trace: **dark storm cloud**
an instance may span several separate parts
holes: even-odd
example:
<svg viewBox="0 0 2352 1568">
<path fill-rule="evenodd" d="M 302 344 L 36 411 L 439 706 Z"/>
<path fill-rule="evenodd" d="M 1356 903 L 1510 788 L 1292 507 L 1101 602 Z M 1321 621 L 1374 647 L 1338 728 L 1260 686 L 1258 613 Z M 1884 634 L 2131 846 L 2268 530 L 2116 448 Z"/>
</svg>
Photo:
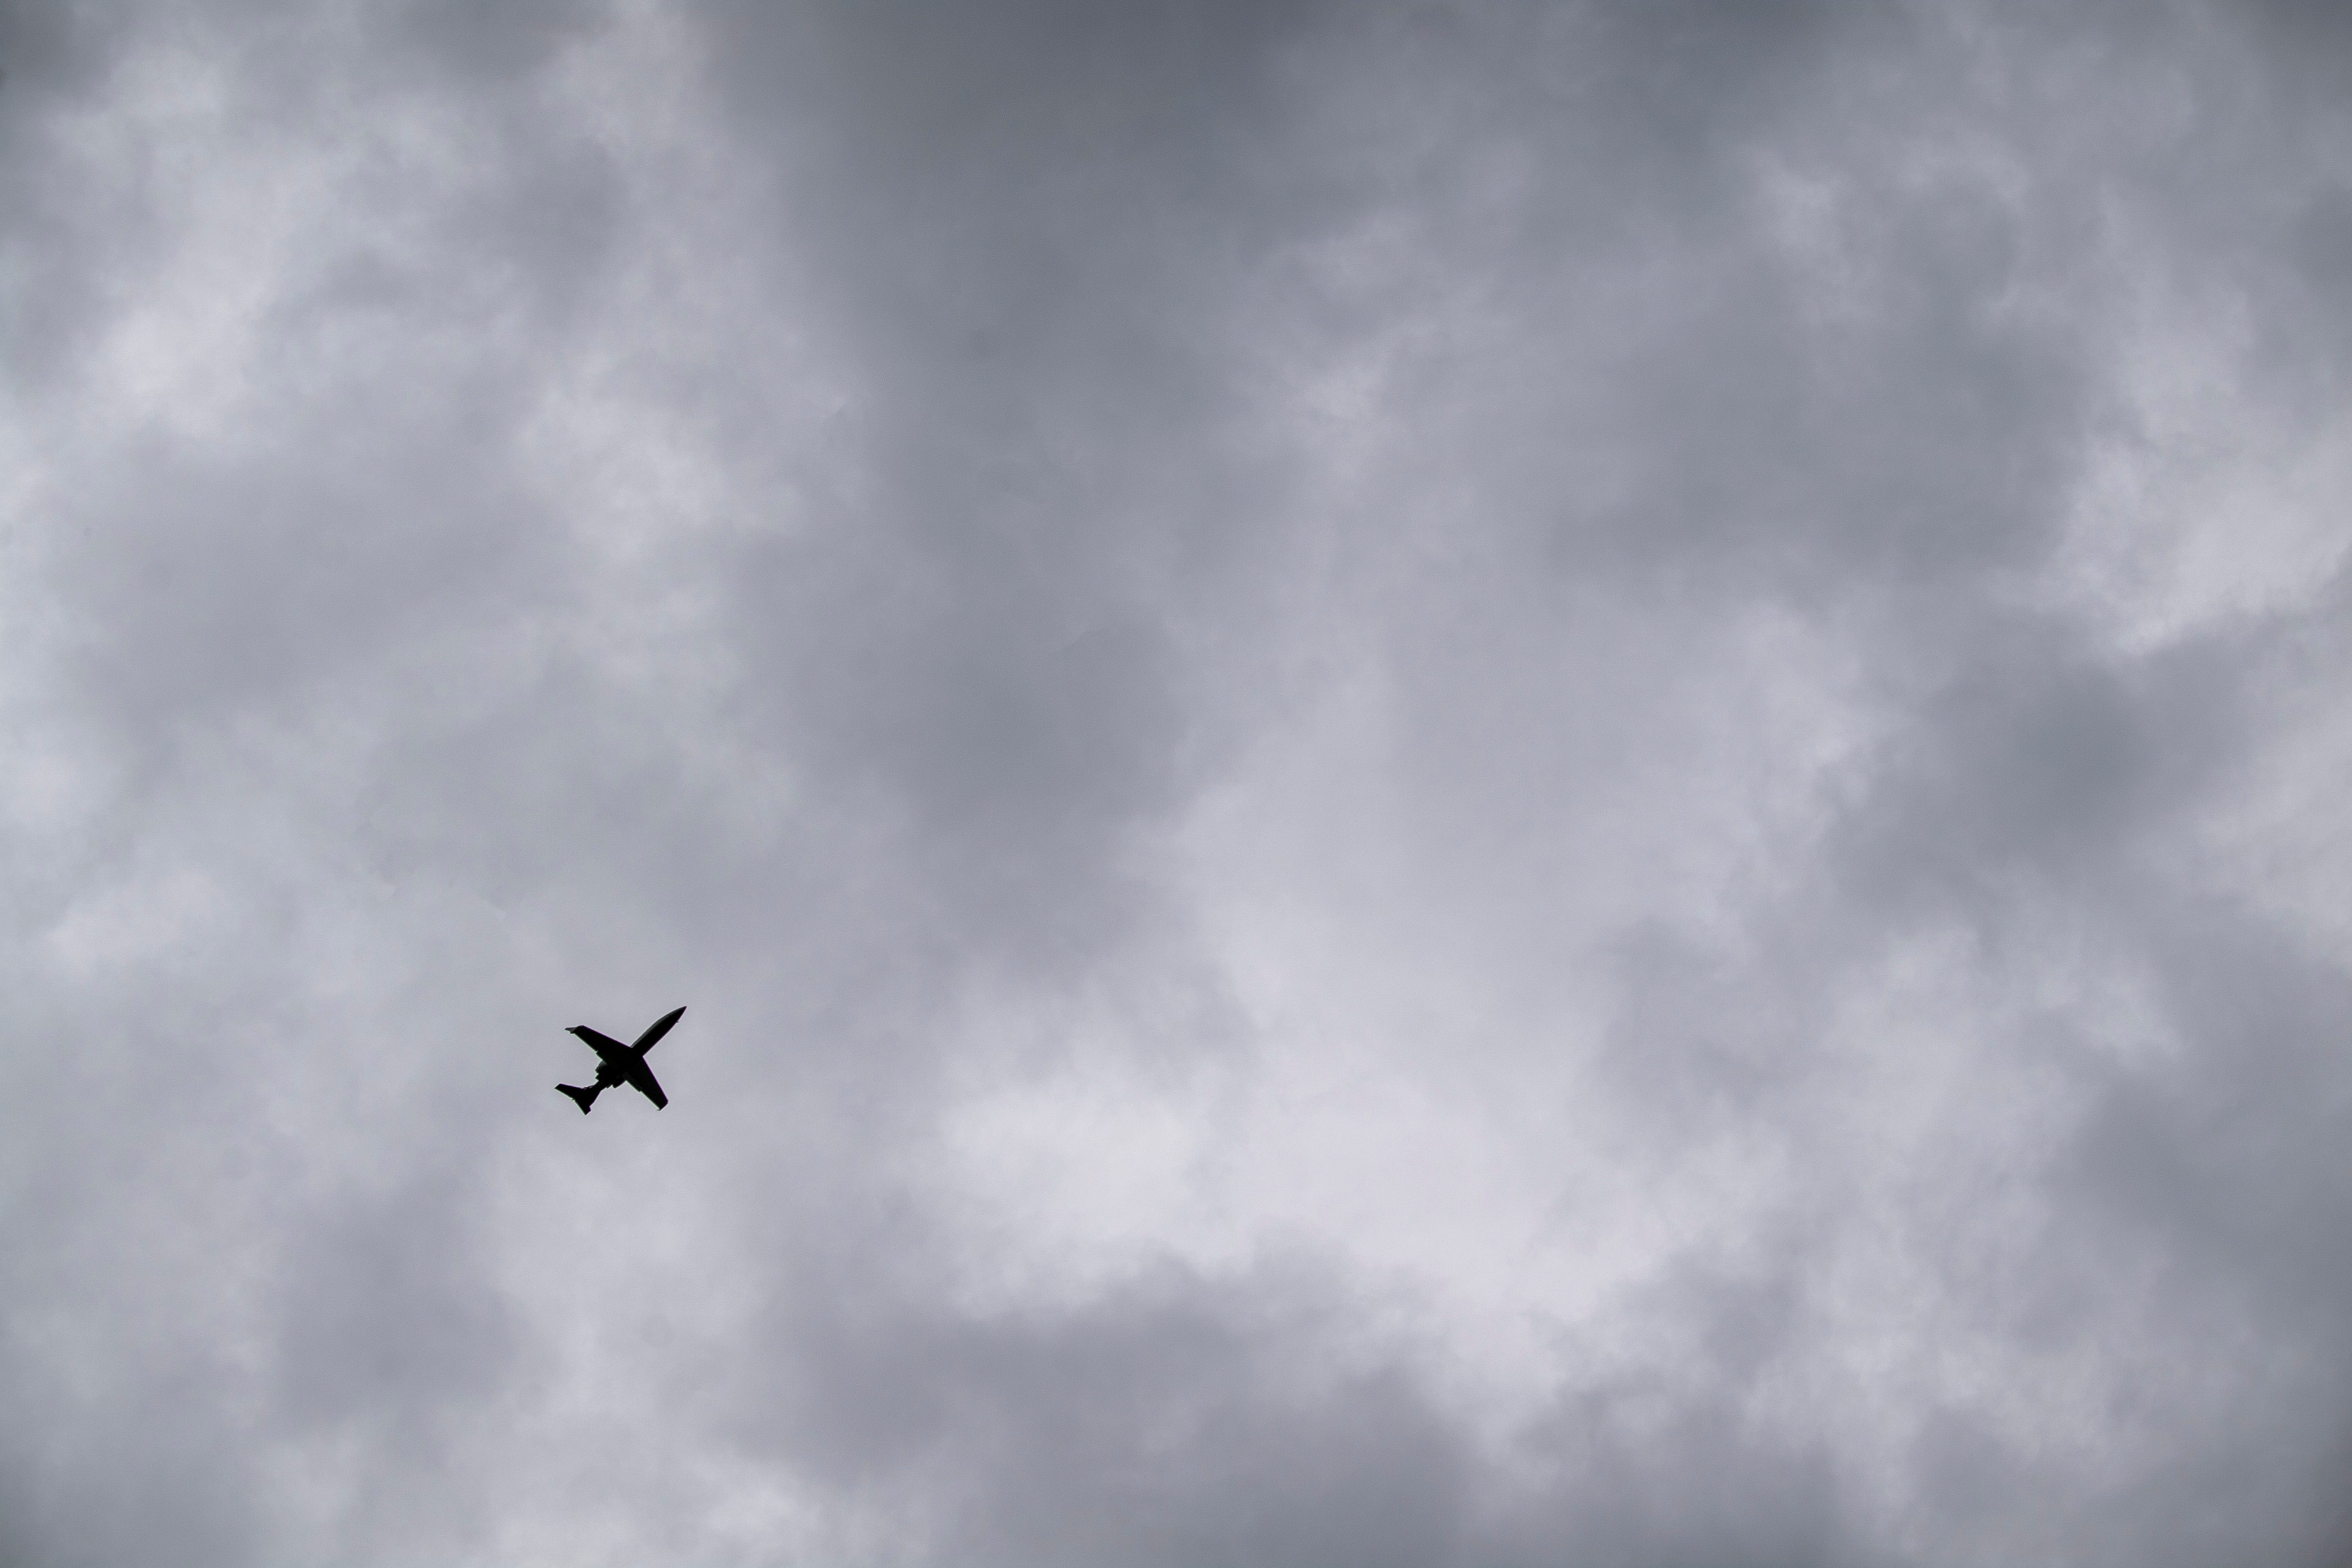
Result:
<svg viewBox="0 0 2352 1568">
<path fill-rule="evenodd" d="M 286 1265 L 289 1281 L 279 1374 L 281 1404 L 294 1421 L 305 1425 L 365 1417 L 396 1422 L 457 1399 L 492 1398 L 511 1359 L 512 1331 L 473 1253 L 472 1233 L 478 1221 L 463 1202 L 465 1194 L 445 1188 L 411 1188 L 386 1200 L 362 1196 L 336 1208 L 292 1238 Z"/>
<path fill-rule="evenodd" d="M 834 515 L 749 553 L 735 577 L 742 637 L 774 679 L 757 713 L 822 776 L 895 814 L 958 941 L 998 942 L 1015 963 L 1076 963 L 1130 919 L 1137 891 L 1120 873 L 1120 837 L 1178 802 L 1203 727 L 1186 710 L 1177 639 L 1276 505 L 1280 490 L 1235 428 L 1236 325 L 1225 304 L 1251 263 L 1299 225 L 1282 205 L 1271 71 L 1307 13 L 1295 6 L 1099 8 L 1043 5 L 951 13 L 923 6 L 759 8 L 729 18 L 713 45 L 720 79 L 754 145 L 774 148 L 782 238 L 809 269 L 820 337 L 854 343 L 860 391 L 850 438 L 871 489 Z"/>
<path fill-rule="evenodd" d="M 2037 618 L 1992 617 L 1978 627 L 1957 670 L 1911 702 L 1906 724 L 1887 742 L 1872 790 L 1842 822 L 1855 894 L 1898 908 L 1925 902 L 1932 916 L 1998 898 L 2024 881 L 2058 879 L 2074 892 L 2127 896 L 2134 858 L 2148 837 L 2222 776 L 2243 728 L 2241 682 L 2229 647 L 2189 647 L 2119 668 L 2078 645 L 2069 630 Z"/>
<path fill-rule="evenodd" d="M 914 1479 L 909 1511 L 936 1514 L 944 1551 L 965 1560 L 1170 1563 L 1244 1561 L 1272 1555 L 1305 1563 L 1444 1561 L 1452 1552 L 1466 1500 L 1463 1453 L 1445 1422 L 1399 1372 L 1318 1368 L 1337 1303 L 1312 1272 L 1291 1268 L 1222 1286 L 1173 1271 L 1135 1283 L 1076 1314 L 974 1321 L 887 1291 L 877 1300 L 838 1274 L 795 1300 L 775 1323 L 775 1353 L 761 1360 L 782 1376 L 745 1384 L 745 1439 L 849 1486 Z"/>
<path fill-rule="evenodd" d="M 0 592 L 9 1029 L 0 1550 L 26 1562 L 410 1560 L 1427 1563 L 2326 1561 L 2346 1437 L 2341 926 L 2326 914 L 2344 459 L 2330 411 L 2347 353 L 2340 31 L 2317 10 L 1390 6 L 980 7 L 363 6 L 343 20 L 238 12 L 9 13 L 0 20 L 7 569 Z M 563 1105 L 575 1021 L 623 1034 L 682 1001 L 666 1110 Z"/>
<path fill-rule="evenodd" d="M 10 220 L 0 235 L 14 270 L 5 318 L 11 378 L 22 384 L 63 362 L 102 308 L 107 273 L 92 262 L 108 232 L 143 231 L 145 216 L 126 192 L 109 202 L 74 179 L 69 161 L 58 156 L 53 116 L 60 103 L 74 104 L 97 89 L 118 43 L 115 31 L 93 17 L 52 7 L 12 5 L 0 12 L 0 121 L 11 147 L 21 151 L 5 161 L 5 208 Z M 25 156 L 26 147 L 50 155 Z"/>
</svg>

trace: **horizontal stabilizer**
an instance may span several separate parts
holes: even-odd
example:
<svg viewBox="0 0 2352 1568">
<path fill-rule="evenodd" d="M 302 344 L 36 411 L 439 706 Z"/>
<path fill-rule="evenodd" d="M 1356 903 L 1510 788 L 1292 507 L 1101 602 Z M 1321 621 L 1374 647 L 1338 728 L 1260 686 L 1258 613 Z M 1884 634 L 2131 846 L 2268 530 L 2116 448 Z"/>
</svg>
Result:
<svg viewBox="0 0 2352 1568">
<path fill-rule="evenodd" d="M 588 1113 L 601 1090 L 602 1085 L 582 1088 L 565 1084 L 558 1084 L 558 1089 L 574 1101 L 583 1114 Z"/>
</svg>

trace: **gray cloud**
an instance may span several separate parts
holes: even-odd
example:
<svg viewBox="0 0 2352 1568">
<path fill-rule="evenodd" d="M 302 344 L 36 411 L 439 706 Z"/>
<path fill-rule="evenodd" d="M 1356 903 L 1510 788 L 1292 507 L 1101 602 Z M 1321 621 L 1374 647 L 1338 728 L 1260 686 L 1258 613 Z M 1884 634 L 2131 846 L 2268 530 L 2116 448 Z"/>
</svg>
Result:
<svg viewBox="0 0 2352 1568">
<path fill-rule="evenodd" d="M 383 6 L 297 19 L 245 8 L 0 13 L 0 696 L 11 1093 L 0 1105 L 0 1553 L 10 1561 L 1618 1563 L 2325 1563 L 2341 1556 L 2347 1422 L 2339 853 L 2347 262 L 2342 32 L 2322 7 L 1973 8 L 1085 6 Z M 685 1002 L 659 1063 L 671 1107 L 562 1104 L 577 1021 L 624 1033 Z"/>
</svg>

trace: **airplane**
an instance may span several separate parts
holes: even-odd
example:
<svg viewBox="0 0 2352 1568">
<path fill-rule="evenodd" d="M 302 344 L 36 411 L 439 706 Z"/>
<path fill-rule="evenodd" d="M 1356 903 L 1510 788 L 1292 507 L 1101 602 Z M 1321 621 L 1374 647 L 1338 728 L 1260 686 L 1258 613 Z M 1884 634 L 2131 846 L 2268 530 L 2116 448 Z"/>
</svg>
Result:
<svg viewBox="0 0 2352 1568">
<path fill-rule="evenodd" d="M 605 1089 L 625 1083 L 638 1089 L 659 1108 L 667 1108 L 667 1095 L 644 1061 L 647 1053 L 677 1023 L 686 1010 L 682 1005 L 654 1022 L 633 1045 L 625 1045 L 586 1026 L 573 1026 L 568 1030 L 593 1048 L 601 1059 L 593 1084 L 586 1089 L 560 1083 L 557 1089 L 572 1100 L 584 1114 L 590 1111 L 595 1098 Z"/>
</svg>

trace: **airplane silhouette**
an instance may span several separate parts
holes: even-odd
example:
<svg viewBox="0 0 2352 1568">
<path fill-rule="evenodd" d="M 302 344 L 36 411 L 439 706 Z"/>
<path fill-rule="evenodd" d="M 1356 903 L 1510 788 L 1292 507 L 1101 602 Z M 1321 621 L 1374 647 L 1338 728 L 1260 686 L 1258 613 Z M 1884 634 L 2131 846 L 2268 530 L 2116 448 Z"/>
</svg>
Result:
<svg viewBox="0 0 2352 1568">
<path fill-rule="evenodd" d="M 686 1010 L 683 1005 L 659 1018 L 631 1045 L 625 1046 L 589 1026 L 576 1026 L 568 1030 L 593 1048 L 601 1059 L 593 1085 L 584 1089 L 562 1083 L 555 1087 L 576 1103 L 584 1114 L 590 1111 L 596 1098 L 604 1089 L 625 1083 L 642 1092 L 659 1108 L 667 1107 L 667 1095 L 644 1061 L 647 1053 L 674 1026 Z"/>
</svg>

